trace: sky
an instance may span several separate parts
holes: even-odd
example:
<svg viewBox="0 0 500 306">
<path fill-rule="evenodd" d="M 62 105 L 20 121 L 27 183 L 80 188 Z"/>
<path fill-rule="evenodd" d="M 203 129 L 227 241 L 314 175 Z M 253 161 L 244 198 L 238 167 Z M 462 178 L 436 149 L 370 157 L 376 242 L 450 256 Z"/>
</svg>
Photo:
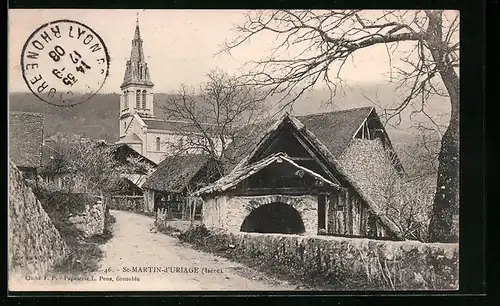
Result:
<svg viewBox="0 0 500 306">
<path fill-rule="evenodd" d="M 123 79 L 125 64 L 129 57 L 138 12 L 139 21 L 144 50 L 155 92 L 170 92 L 178 89 L 182 83 L 191 86 L 196 86 L 205 81 L 207 73 L 213 69 L 222 69 L 231 74 L 237 74 L 245 63 L 253 59 L 263 58 L 268 55 L 274 39 L 270 36 L 261 36 L 250 43 L 237 49 L 232 54 L 214 55 L 220 50 L 222 43 L 235 37 L 234 27 L 243 21 L 244 11 L 232 10 L 65 10 L 32 9 L 28 10 L 16 9 L 8 12 L 9 54 L 9 92 L 28 90 L 21 74 L 20 57 L 23 46 L 31 33 L 42 24 L 59 19 L 71 19 L 87 25 L 100 35 L 109 51 L 111 60 L 109 76 L 100 92 L 105 93 L 119 92 L 119 87 Z M 360 51 L 356 56 L 355 60 L 344 67 L 343 78 L 351 84 L 378 83 L 386 81 L 389 68 L 389 62 L 385 47 Z"/>
</svg>

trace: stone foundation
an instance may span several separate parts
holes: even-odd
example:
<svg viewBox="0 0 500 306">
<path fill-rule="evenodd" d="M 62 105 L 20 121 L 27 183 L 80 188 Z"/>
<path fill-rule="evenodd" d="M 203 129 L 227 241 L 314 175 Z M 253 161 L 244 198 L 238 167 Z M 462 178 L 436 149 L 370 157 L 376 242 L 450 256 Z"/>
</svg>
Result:
<svg viewBox="0 0 500 306">
<path fill-rule="evenodd" d="M 308 195 L 300 196 L 276 195 L 266 195 L 262 196 L 223 196 L 215 198 L 210 198 L 204 199 L 203 208 L 203 222 L 208 229 L 223 229 L 229 232 L 239 232 L 245 218 L 255 209 L 261 206 L 275 202 L 283 203 L 291 206 L 299 213 L 305 228 L 305 234 L 312 235 L 316 235 L 318 230 L 317 201 L 317 196 Z"/>
</svg>

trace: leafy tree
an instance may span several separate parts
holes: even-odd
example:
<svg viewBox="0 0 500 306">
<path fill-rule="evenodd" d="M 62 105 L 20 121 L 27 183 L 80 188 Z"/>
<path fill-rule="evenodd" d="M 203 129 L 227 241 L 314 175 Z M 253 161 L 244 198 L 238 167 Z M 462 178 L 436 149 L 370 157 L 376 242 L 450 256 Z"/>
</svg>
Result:
<svg viewBox="0 0 500 306">
<path fill-rule="evenodd" d="M 128 163 L 121 163 L 114 158 L 110 147 L 106 145 L 102 145 L 102 142 L 85 138 L 79 135 L 74 135 L 69 137 L 59 134 L 53 137 L 53 141 L 44 145 L 52 149 L 52 160 L 44 167 L 42 175 L 51 175 L 55 174 L 60 175 L 68 182 L 66 191 L 71 192 L 73 191 L 84 192 L 95 195 L 110 195 L 119 191 L 121 187 L 122 173 L 134 173 L 138 168 L 147 172 L 147 167 L 140 162 L 132 158 Z"/>
</svg>

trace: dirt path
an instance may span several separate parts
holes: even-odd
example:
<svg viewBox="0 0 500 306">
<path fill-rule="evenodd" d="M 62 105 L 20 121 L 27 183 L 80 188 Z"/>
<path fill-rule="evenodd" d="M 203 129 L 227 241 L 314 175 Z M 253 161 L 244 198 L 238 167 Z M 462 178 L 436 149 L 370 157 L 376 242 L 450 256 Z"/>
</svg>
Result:
<svg viewBox="0 0 500 306">
<path fill-rule="evenodd" d="M 272 279 L 261 273 L 239 264 L 220 257 L 198 251 L 181 244 L 177 239 L 158 232 L 153 231 L 153 219 L 142 215 L 120 211 L 110 211 L 116 218 L 116 222 L 113 226 L 113 237 L 101 247 L 105 254 L 102 259 L 99 271 L 92 274 L 93 280 L 68 282 L 64 280 L 37 282 L 48 290 L 63 290 L 72 291 L 79 290 L 114 291 L 144 291 L 225 290 L 297 290 L 295 286 L 283 281 Z M 33 281 L 29 284 L 35 285 Z"/>
</svg>

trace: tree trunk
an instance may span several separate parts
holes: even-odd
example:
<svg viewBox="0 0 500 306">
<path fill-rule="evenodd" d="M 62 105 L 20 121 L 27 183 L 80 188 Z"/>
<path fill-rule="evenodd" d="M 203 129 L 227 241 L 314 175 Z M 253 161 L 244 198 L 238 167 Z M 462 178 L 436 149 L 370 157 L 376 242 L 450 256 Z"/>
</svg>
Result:
<svg viewBox="0 0 500 306">
<path fill-rule="evenodd" d="M 432 242 L 458 242 L 458 236 L 457 230 L 453 224 L 453 217 L 458 215 L 459 209 L 459 122 L 458 118 L 451 118 L 450 124 L 441 141 L 441 149 L 439 155 L 439 163 L 436 190 L 430 224 L 429 225 L 429 240 Z"/>
<path fill-rule="evenodd" d="M 431 218 L 429 226 L 429 240 L 432 242 L 458 242 L 458 229 L 454 226 L 453 221 L 454 217 L 458 216 L 459 210 L 459 107 L 460 103 L 459 88 L 460 83 L 459 78 L 455 71 L 446 61 L 446 49 L 442 39 L 442 11 L 426 11 L 429 18 L 429 24 L 427 32 L 428 37 L 429 49 L 450 98 L 451 108 L 451 115 L 449 125 L 441 141 L 441 147 L 438 159 L 439 162 L 437 183 Z"/>
</svg>

